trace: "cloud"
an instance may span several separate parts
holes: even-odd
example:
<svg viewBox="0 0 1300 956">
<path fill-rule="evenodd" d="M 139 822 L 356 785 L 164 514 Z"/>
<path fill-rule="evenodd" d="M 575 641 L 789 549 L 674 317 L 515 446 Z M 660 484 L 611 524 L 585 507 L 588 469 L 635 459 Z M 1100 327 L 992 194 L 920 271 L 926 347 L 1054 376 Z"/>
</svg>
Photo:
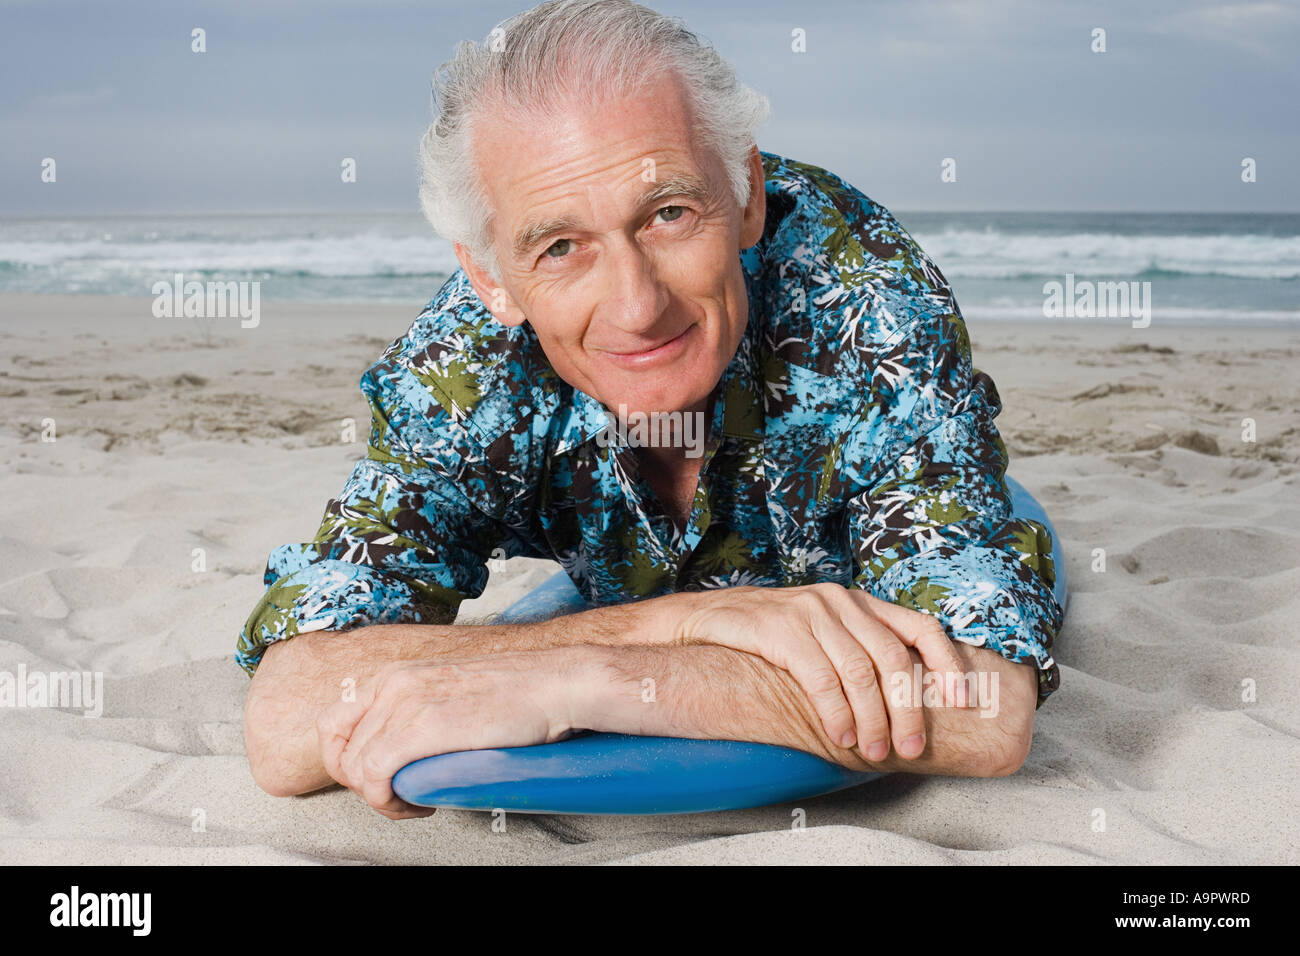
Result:
<svg viewBox="0 0 1300 956">
<path fill-rule="evenodd" d="M 34 95 L 29 106 L 42 110 L 75 110 L 98 105 L 113 98 L 114 90 L 110 87 L 102 85 L 93 89 L 67 91 Z"/>
<path fill-rule="evenodd" d="M 1300 15 L 1293 6 L 1274 2 L 1243 2 L 1211 5 L 1185 9 L 1152 24 L 1154 32 L 1179 33 L 1204 41 L 1234 46 L 1250 55 L 1272 59 L 1294 55 L 1294 45 L 1283 38 L 1300 23 Z"/>
</svg>

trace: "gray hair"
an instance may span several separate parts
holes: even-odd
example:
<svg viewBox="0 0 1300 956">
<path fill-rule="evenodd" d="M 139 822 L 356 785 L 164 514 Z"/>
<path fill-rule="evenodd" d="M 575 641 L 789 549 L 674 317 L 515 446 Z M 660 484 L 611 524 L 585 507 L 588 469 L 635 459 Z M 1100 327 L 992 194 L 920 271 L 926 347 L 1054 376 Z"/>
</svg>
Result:
<svg viewBox="0 0 1300 956">
<path fill-rule="evenodd" d="M 738 81 L 733 67 L 674 17 L 669 17 L 629 0 L 549 0 L 499 23 L 482 44 L 464 40 L 435 74 L 433 95 L 437 117 L 421 139 L 419 197 L 425 215 L 437 233 L 461 245 L 499 283 L 501 274 L 492 241 L 492 209 L 474 160 L 471 139 L 475 121 L 492 106 L 508 106 L 530 116 L 555 117 L 566 95 L 597 96 L 612 92 L 628 95 L 667 72 L 678 77 L 694 115 L 699 142 L 721 162 L 737 205 L 747 205 L 750 188 L 748 162 L 757 129 L 771 114 L 767 98 Z"/>
</svg>

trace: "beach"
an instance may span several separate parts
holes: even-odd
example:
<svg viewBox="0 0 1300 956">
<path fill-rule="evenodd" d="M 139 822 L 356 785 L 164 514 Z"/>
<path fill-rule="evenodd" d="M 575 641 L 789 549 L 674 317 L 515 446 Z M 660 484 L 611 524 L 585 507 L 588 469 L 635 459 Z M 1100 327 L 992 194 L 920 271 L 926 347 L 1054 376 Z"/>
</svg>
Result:
<svg viewBox="0 0 1300 956">
<path fill-rule="evenodd" d="M 1072 599 L 1053 653 L 1062 667 L 1061 688 L 1038 710 L 1033 752 L 1015 776 L 984 780 L 899 775 L 799 804 L 677 817 L 510 816 L 502 834 L 485 814 L 442 810 L 427 819 L 389 822 L 340 787 L 299 798 L 272 798 L 253 784 L 244 755 L 240 709 L 250 678 L 232 661 L 236 635 L 261 593 L 266 555 L 281 543 L 311 540 L 324 507 L 364 451 L 370 417 L 356 381 L 417 314 L 420 306 L 262 301 L 260 323 L 154 317 L 149 297 L 0 293 L 0 672 L 102 674 L 101 714 L 39 706 L 0 706 L 0 864 L 421 863 L 957 863 L 1292 864 L 1300 862 L 1300 706 L 1294 688 L 1300 685 L 1300 328 L 1171 324 L 1134 328 L 1128 321 L 969 321 L 975 366 L 993 376 L 1005 408 L 997 420 L 1016 477 L 1045 505 L 1065 543 Z M 555 571 L 548 561 L 512 559 L 459 620 L 485 620 Z"/>
</svg>

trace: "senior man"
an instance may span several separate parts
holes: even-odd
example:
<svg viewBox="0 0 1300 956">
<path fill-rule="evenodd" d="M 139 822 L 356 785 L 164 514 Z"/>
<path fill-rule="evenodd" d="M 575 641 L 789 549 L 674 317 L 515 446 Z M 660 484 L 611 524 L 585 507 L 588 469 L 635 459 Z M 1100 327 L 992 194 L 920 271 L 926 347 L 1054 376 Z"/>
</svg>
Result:
<svg viewBox="0 0 1300 956">
<path fill-rule="evenodd" d="M 280 547 L 267 562 L 267 591 L 239 637 L 238 662 L 254 676 L 245 707 L 245 741 L 254 778 L 269 793 L 288 796 L 341 782 L 390 818 L 428 814 L 395 798 L 390 779 L 406 762 L 436 753 L 557 741 L 577 729 L 753 741 L 796 747 L 853 768 L 992 777 L 1016 771 L 1030 748 L 1035 709 L 1059 682 L 1049 648 L 1060 622 L 1046 528 L 1011 517 L 994 382 L 972 367 L 964 323 L 944 278 L 887 211 L 828 171 L 757 149 L 754 136 L 768 105 L 677 21 L 625 0 L 561 0 L 508 19 L 483 45 L 463 43 L 439 76 L 439 115 L 422 142 L 422 203 L 434 227 L 454 241 L 460 268 L 360 382 L 374 413 L 369 447 L 310 543 Z M 492 556 L 554 557 L 594 609 L 530 625 L 453 624 L 459 603 L 482 594 Z M 993 675 L 997 708 L 979 707 L 959 675 Z M 918 666 L 946 679 L 941 697 L 913 693 Z M 654 442 L 628 423 L 674 412 Z"/>
</svg>

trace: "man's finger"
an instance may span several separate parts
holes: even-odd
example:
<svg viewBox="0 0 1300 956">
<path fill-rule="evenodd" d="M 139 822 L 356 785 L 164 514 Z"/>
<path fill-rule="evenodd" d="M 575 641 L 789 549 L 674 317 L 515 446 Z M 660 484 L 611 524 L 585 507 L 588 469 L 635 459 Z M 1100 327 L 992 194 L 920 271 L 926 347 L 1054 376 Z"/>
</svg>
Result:
<svg viewBox="0 0 1300 956">
<path fill-rule="evenodd" d="M 367 711 L 367 705 L 360 702 L 344 702 L 340 701 L 325 708 L 318 714 L 316 725 L 322 762 L 327 773 L 339 783 L 350 788 L 352 784 L 342 766 L 341 758 L 356 727 Z"/>
<path fill-rule="evenodd" d="M 827 735 L 834 744 L 848 748 L 857 743 L 854 714 L 846 697 L 839 675 L 820 642 L 811 634 L 792 652 L 779 642 L 763 655 L 775 665 L 788 671 L 804 691 L 820 719 Z"/>
<path fill-rule="evenodd" d="M 855 723 L 857 747 L 869 760 L 882 761 L 889 753 L 889 721 L 875 664 L 862 645 L 846 627 L 837 615 L 828 612 L 814 623 L 816 641 L 826 652 L 839 677 L 843 696 L 848 700 Z"/>
<path fill-rule="evenodd" d="M 348 785 L 366 800 L 371 807 L 378 809 L 394 798 L 391 788 L 391 773 L 385 778 L 376 762 L 381 753 L 373 744 L 382 739 L 391 711 L 392 694 L 384 694 L 382 688 L 376 691 L 374 700 L 356 724 L 339 759 L 340 768 L 349 781 Z"/>
<path fill-rule="evenodd" d="M 393 820 L 427 817 L 435 813 L 435 808 L 419 807 L 405 802 L 392 793 L 390 780 L 387 797 L 378 792 L 367 793 L 368 782 L 363 778 L 356 778 L 343 769 L 342 757 L 358 725 L 368 711 L 368 706 L 359 702 L 339 702 L 325 709 L 318 717 L 317 726 L 323 764 L 331 777 L 360 796 L 378 813 Z"/>
<path fill-rule="evenodd" d="M 391 820 L 398 820 L 420 818 L 431 816 L 436 812 L 436 808 L 415 806 L 406 803 L 395 797 L 390 808 L 373 808 L 381 815 Z"/>
<path fill-rule="evenodd" d="M 924 751 L 926 736 L 923 709 L 914 702 L 912 658 L 903 642 L 893 631 L 852 601 L 845 611 L 845 625 L 864 648 L 874 663 L 883 689 L 883 698 L 888 712 L 891 738 L 896 752 L 906 759 L 915 759 Z"/>
<path fill-rule="evenodd" d="M 933 616 L 881 600 L 864 591 L 859 591 L 870 613 L 884 623 L 904 644 L 917 649 L 927 670 L 943 675 L 942 686 L 944 703 L 951 707 L 969 707 L 975 705 L 966 692 L 965 671 L 964 665 L 941 622 Z"/>
</svg>

